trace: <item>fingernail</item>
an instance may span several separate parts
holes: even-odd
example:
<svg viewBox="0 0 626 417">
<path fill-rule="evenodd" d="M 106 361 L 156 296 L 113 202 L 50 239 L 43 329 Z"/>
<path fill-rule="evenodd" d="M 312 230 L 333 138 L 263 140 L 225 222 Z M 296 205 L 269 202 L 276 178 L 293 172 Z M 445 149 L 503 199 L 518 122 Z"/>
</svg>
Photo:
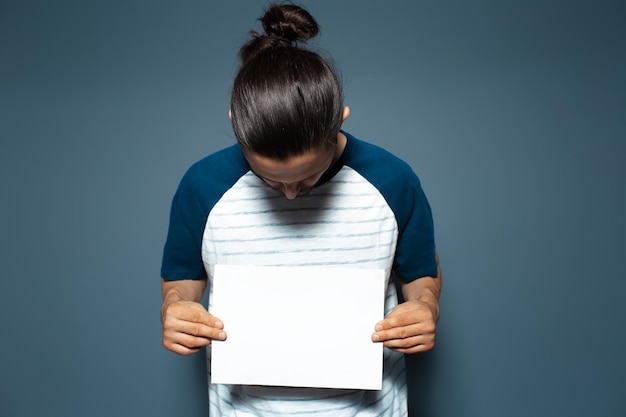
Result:
<svg viewBox="0 0 626 417">
<path fill-rule="evenodd" d="M 221 340 L 225 340 L 226 339 L 226 335 L 225 332 L 221 332 L 218 334 L 218 338 Z"/>
<path fill-rule="evenodd" d="M 380 338 L 378 334 L 374 334 L 372 335 L 372 339 L 374 342 L 378 342 Z"/>
<path fill-rule="evenodd" d="M 375 327 L 376 332 L 377 331 L 381 331 L 383 330 L 383 326 L 381 324 L 377 324 Z"/>
<path fill-rule="evenodd" d="M 215 323 L 215 327 L 220 328 L 220 329 L 223 328 L 223 323 L 219 321 L 216 321 Z"/>
</svg>

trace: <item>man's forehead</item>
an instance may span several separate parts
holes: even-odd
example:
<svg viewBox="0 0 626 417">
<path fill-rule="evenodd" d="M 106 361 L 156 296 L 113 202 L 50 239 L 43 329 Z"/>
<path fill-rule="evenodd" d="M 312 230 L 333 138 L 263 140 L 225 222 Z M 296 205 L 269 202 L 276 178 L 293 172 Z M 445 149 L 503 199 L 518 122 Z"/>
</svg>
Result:
<svg viewBox="0 0 626 417">
<path fill-rule="evenodd" d="M 328 168 L 328 161 L 332 159 L 333 151 L 329 146 L 323 148 L 314 150 L 301 155 L 292 157 L 285 160 L 278 160 L 262 156 L 249 151 L 243 152 L 251 167 L 256 174 L 267 179 L 279 182 L 295 182 L 303 180 L 315 175 Z"/>
</svg>

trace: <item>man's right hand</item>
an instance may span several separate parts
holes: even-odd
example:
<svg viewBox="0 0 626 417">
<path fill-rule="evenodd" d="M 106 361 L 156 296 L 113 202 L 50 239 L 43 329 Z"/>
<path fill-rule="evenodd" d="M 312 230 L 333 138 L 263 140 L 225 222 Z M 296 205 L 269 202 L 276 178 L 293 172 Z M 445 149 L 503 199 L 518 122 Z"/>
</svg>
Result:
<svg viewBox="0 0 626 417">
<path fill-rule="evenodd" d="M 163 326 L 163 338 L 162 342 L 165 348 L 179 354 L 186 355 L 195 353 L 210 344 L 212 340 L 226 340 L 226 334 L 223 329 L 222 321 L 212 315 L 199 303 L 206 287 L 206 279 L 166 281 L 162 279 L 162 286 L 163 302 L 161 310 L 161 318 Z"/>
<path fill-rule="evenodd" d="M 163 306 L 162 312 L 163 334 L 163 346 L 169 350 L 182 355 L 187 355 L 195 353 L 211 343 L 212 340 L 226 340 L 226 334 L 223 329 L 223 324 L 220 319 L 210 314 L 201 304 L 191 301 L 177 301 Z"/>
</svg>

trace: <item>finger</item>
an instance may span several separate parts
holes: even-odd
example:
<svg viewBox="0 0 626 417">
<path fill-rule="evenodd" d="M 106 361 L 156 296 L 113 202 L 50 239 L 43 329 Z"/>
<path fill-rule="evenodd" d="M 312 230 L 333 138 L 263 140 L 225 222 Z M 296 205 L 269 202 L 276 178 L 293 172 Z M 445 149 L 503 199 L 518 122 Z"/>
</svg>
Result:
<svg viewBox="0 0 626 417">
<path fill-rule="evenodd" d="M 221 322 L 216 322 L 220 327 L 212 327 L 203 323 L 181 319 L 167 315 L 163 323 L 163 328 L 164 334 L 172 334 L 183 333 L 195 337 L 224 340 L 226 338 L 226 334 L 222 328 Z"/>
<path fill-rule="evenodd" d="M 208 338 L 197 337 L 186 334 L 173 331 L 165 331 L 163 334 L 163 340 L 162 342 L 164 347 L 179 354 L 186 355 L 194 353 L 211 344 L 212 340 Z"/>
<path fill-rule="evenodd" d="M 208 338 L 201 337 L 197 337 L 182 333 L 169 332 L 164 335 L 164 343 L 168 345 L 180 345 L 186 348 L 191 349 L 200 349 L 211 344 L 212 340 Z"/>
<path fill-rule="evenodd" d="M 203 323 L 182 320 L 175 318 L 171 318 L 167 317 L 164 323 L 164 332 L 169 331 L 176 333 L 181 333 L 196 337 L 209 339 L 226 340 L 226 334 L 220 321 L 220 327 L 212 327 Z"/>
<path fill-rule="evenodd" d="M 435 339 L 434 335 L 422 335 L 404 339 L 394 339 L 383 342 L 383 345 L 388 348 L 402 353 L 414 353 L 421 352 L 429 350 L 433 348 L 435 344 Z"/>
<path fill-rule="evenodd" d="M 410 346 L 404 347 L 388 346 L 389 349 L 396 351 L 401 353 L 410 354 L 425 352 L 434 348 L 435 344 L 434 340 L 424 343 L 420 343 Z"/>
<path fill-rule="evenodd" d="M 178 354 L 187 356 L 198 352 L 202 350 L 202 347 L 195 348 L 191 348 L 175 343 L 168 343 L 164 342 L 163 345 L 165 348 L 173 352 Z"/>
<path fill-rule="evenodd" d="M 384 342 L 389 340 L 404 339 L 421 336 L 434 336 L 436 330 L 436 326 L 434 322 L 423 322 L 400 327 L 395 327 L 384 329 L 382 325 L 376 325 L 376 331 L 372 336 L 372 340 L 376 342 Z"/>
<path fill-rule="evenodd" d="M 415 309 L 407 311 L 394 310 L 383 320 L 376 324 L 375 329 L 378 331 L 396 328 L 408 327 L 416 324 L 429 323 L 435 324 L 435 321 L 431 311 L 424 309 Z"/>
<path fill-rule="evenodd" d="M 220 319 L 211 314 L 198 303 L 173 303 L 168 309 L 165 316 L 166 318 L 170 316 L 174 317 L 180 320 L 204 324 L 211 327 L 223 328 L 223 325 Z"/>
</svg>

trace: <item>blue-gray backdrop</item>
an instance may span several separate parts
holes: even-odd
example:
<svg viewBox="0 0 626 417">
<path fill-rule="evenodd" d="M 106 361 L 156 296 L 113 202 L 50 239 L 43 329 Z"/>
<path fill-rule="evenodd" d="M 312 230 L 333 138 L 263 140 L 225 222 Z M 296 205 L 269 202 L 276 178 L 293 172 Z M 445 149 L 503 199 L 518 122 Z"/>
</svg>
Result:
<svg viewBox="0 0 626 417">
<path fill-rule="evenodd" d="M 421 178 L 433 208 L 445 281 L 438 344 L 433 352 L 410 358 L 416 373 L 412 380 L 411 404 L 414 415 L 425 417 L 626 416 L 626 375 L 624 314 L 626 235 L 626 7 L 623 1 L 530 0 L 522 1 L 309 1 L 303 1 L 323 28 L 314 45 L 330 53 L 341 70 L 352 115 L 344 127 L 358 136 L 386 147 L 408 161 Z M 237 64 L 235 55 L 267 3 L 262 1 L 2 0 L 0 6 L 1 267 L 0 415 L 4 417 L 41 416 L 206 416 L 203 356 L 179 357 L 161 348 L 159 268 L 171 197 L 182 174 L 193 161 L 234 141 L 227 118 L 229 86 Z"/>
</svg>

